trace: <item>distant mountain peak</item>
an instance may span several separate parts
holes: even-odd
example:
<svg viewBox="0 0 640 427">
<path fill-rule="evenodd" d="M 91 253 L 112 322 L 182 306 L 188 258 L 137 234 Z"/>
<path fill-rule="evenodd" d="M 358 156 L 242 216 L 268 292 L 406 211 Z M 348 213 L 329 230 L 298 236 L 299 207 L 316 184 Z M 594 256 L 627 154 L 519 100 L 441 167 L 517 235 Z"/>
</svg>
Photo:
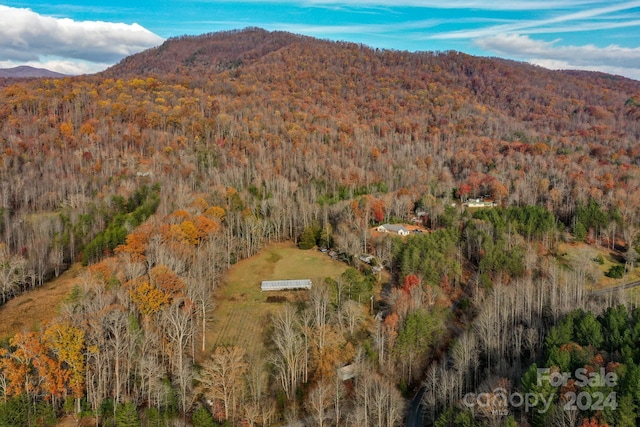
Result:
<svg viewBox="0 0 640 427">
<path fill-rule="evenodd" d="M 284 47 L 308 38 L 304 36 L 281 31 L 275 31 L 271 32 L 257 27 L 249 27 L 244 29 L 218 32 L 199 35 L 186 35 L 169 38 L 161 45 L 123 59 L 121 62 L 100 73 L 103 77 L 118 78 L 128 76 L 161 75 L 174 73 L 181 74 L 201 75 L 229 70 L 256 60 Z"/>
<path fill-rule="evenodd" d="M 66 77 L 66 75 L 48 70 L 43 68 L 39 68 L 28 66 L 19 66 L 11 68 L 0 68 L 0 78 L 55 78 Z"/>
</svg>

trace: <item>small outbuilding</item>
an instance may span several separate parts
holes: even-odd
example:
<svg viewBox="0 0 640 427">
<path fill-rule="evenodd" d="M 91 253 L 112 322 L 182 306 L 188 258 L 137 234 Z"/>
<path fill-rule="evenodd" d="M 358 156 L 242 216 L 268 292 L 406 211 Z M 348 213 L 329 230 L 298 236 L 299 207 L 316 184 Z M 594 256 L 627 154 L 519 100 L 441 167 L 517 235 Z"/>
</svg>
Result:
<svg viewBox="0 0 640 427">
<path fill-rule="evenodd" d="M 369 264 L 371 264 L 375 258 L 373 255 L 363 254 L 359 256 L 359 259 L 363 262 Z"/>
<path fill-rule="evenodd" d="M 338 378 L 342 381 L 346 381 L 353 378 L 357 376 L 357 372 L 356 365 L 354 364 L 351 364 L 347 365 L 337 369 L 337 374 Z"/>
<path fill-rule="evenodd" d="M 294 290 L 299 290 L 304 289 L 308 290 L 312 288 L 312 283 L 310 279 L 299 279 L 295 280 L 283 280 L 261 281 L 261 291 L 271 291 Z"/>
</svg>

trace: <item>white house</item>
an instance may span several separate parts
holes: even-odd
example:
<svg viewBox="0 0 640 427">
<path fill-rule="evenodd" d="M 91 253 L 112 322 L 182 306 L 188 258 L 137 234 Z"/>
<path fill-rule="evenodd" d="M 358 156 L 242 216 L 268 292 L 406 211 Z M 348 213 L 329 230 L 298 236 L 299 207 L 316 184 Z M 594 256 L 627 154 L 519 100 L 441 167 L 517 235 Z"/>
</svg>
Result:
<svg viewBox="0 0 640 427">
<path fill-rule="evenodd" d="M 380 232 L 391 233 L 396 234 L 402 236 L 406 236 L 410 233 L 409 232 L 403 225 L 391 224 L 384 224 L 377 227 L 377 231 Z"/>
<path fill-rule="evenodd" d="M 473 199 L 469 199 L 463 204 L 469 207 L 493 207 L 497 206 L 497 203 L 490 201 L 485 201 L 481 198 L 471 198 Z"/>
</svg>

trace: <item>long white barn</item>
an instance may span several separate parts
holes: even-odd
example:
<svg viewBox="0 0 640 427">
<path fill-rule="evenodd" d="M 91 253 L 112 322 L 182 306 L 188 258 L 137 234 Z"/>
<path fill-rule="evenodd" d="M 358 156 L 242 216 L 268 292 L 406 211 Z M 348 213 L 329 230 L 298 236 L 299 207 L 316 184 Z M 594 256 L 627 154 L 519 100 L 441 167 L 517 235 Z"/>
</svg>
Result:
<svg viewBox="0 0 640 427">
<path fill-rule="evenodd" d="M 261 281 L 261 291 L 277 291 L 284 290 L 311 289 L 312 283 L 310 279 L 300 279 L 296 280 L 283 280 Z"/>
</svg>

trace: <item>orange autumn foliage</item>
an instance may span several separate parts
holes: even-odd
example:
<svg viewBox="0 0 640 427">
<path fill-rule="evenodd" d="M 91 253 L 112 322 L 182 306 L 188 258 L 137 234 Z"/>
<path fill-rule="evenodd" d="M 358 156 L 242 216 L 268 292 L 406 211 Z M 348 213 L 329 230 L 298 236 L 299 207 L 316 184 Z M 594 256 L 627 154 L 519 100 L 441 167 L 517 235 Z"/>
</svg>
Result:
<svg viewBox="0 0 640 427">
<path fill-rule="evenodd" d="M 153 285 L 165 293 L 173 297 L 181 294 L 186 288 L 184 283 L 168 266 L 160 264 L 151 269 L 150 274 L 151 281 Z"/>
<path fill-rule="evenodd" d="M 170 294 L 157 288 L 146 281 L 142 281 L 135 284 L 131 287 L 129 292 L 132 300 L 142 314 L 148 316 L 155 314 L 163 307 L 169 304 L 171 300 Z"/>
<path fill-rule="evenodd" d="M 208 218 L 204 215 L 199 215 L 194 218 L 193 223 L 194 223 L 198 233 L 198 239 L 203 240 L 207 238 L 212 234 L 218 232 L 220 227 L 217 222 Z"/>
</svg>

